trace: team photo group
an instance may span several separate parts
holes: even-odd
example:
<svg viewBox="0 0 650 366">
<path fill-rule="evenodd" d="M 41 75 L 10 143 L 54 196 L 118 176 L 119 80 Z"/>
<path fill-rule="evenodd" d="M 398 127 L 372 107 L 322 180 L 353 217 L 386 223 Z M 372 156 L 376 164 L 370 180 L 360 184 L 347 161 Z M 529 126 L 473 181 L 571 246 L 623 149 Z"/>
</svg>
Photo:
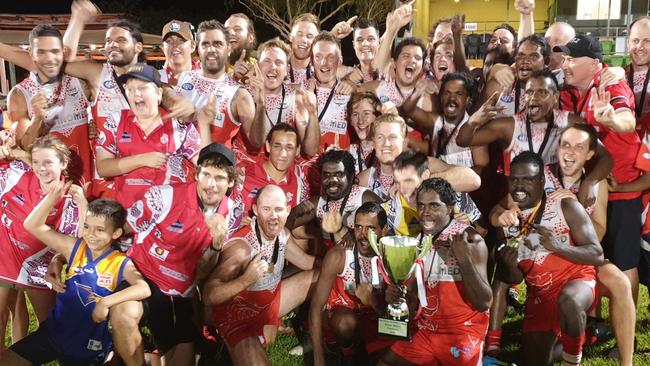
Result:
<svg viewBox="0 0 650 366">
<path fill-rule="evenodd" d="M 520 19 L 517 30 L 506 22 L 489 31 L 478 59 L 468 57 L 465 14 L 436 20 L 425 39 L 411 36 L 411 26 L 419 11 L 413 1 L 399 3 L 383 20 L 354 16 L 325 30 L 317 14 L 305 13 L 292 16 L 289 35 L 256 33 L 252 14 L 234 13 L 192 24 L 171 14 L 159 34 L 164 61 L 147 63 L 144 34 L 134 19 L 112 21 L 106 28 L 101 60 L 78 56 L 83 33 L 103 11 L 89 0 L 74 0 L 66 30 L 42 23 L 31 30 L 23 48 L 0 42 L 0 58 L 29 72 L 9 90 L 5 125 L 0 131 L 0 365 L 271 365 L 270 350 L 281 337 L 295 336 L 298 346 L 275 351 L 274 360 L 294 358 L 309 365 L 579 365 L 589 361 L 582 350 L 613 337 L 606 359 L 624 366 L 645 365 L 639 316 L 648 312 L 646 287 L 650 280 L 650 168 L 650 16 L 631 19 L 624 45 L 629 64 L 620 67 L 607 62 L 602 40 L 561 21 L 535 26 L 533 0 L 516 0 L 510 6 Z M 517 351 L 501 349 L 506 339 Z"/>
</svg>

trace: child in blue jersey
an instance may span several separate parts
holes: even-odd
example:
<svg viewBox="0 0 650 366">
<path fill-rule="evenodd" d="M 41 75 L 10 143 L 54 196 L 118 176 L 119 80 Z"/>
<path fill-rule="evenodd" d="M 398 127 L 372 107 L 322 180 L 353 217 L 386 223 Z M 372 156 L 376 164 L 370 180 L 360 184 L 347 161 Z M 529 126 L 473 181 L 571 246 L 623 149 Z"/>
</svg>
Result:
<svg viewBox="0 0 650 366">
<path fill-rule="evenodd" d="M 112 306 L 128 301 L 142 300 L 150 296 L 150 288 L 128 257 L 112 248 L 111 244 L 122 235 L 126 212 L 120 204 L 111 200 L 99 199 L 87 204 L 81 187 L 60 182 L 53 185 L 49 192 L 26 219 L 24 226 L 32 235 L 67 258 L 68 264 L 66 268 L 67 277 L 65 291 L 57 295 L 55 307 L 38 330 L 10 347 L 0 358 L 0 365 L 38 365 L 56 360 L 65 366 L 102 365 L 112 343 L 111 336 L 108 330 L 107 319 Z M 68 191 L 79 206 L 82 239 L 59 233 L 44 223 L 56 203 Z M 124 280 L 131 286 L 119 286 Z"/>
</svg>

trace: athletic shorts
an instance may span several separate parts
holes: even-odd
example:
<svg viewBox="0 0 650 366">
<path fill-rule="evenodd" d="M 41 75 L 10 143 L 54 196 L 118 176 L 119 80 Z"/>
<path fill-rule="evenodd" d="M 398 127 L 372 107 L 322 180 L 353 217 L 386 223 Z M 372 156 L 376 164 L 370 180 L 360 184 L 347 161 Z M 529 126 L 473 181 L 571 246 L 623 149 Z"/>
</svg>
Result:
<svg viewBox="0 0 650 366">
<path fill-rule="evenodd" d="M 530 293 L 526 300 L 523 324 L 522 329 L 523 333 L 536 332 L 552 332 L 557 336 L 561 334 L 560 317 L 560 311 L 558 301 L 561 289 L 555 292 L 546 293 L 542 296 L 537 296 L 533 293 Z M 592 294 L 596 300 L 596 281 L 593 277 L 589 276 L 581 278 L 578 272 L 575 278 L 567 280 L 567 284 L 570 281 L 581 281 L 588 285 L 592 290 Z M 593 300 L 592 307 L 596 306 L 597 302 Z"/>
<path fill-rule="evenodd" d="M 14 352 L 24 359 L 35 365 L 39 365 L 48 363 L 57 359 L 62 366 L 102 366 L 107 354 L 101 352 L 97 357 L 90 359 L 83 359 L 67 356 L 58 351 L 50 340 L 46 331 L 47 327 L 42 325 L 36 331 L 9 347 Z"/>
<path fill-rule="evenodd" d="M 640 252 L 640 260 L 638 268 L 639 276 L 639 282 L 647 287 L 650 287 L 650 245 L 646 240 L 642 244 Z"/>
<path fill-rule="evenodd" d="M 327 317 L 330 321 L 334 312 L 338 309 L 344 309 L 353 310 L 357 316 L 357 326 L 358 324 L 357 334 L 362 335 L 367 354 L 369 355 L 389 347 L 396 341 L 394 340 L 379 336 L 378 331 L 378 315 L 372 308 L 363 308 L 359 310 L 355 310 L 348 307 L 341 306 L 339 307 L 335 307 L 327 311 Z M 336 338 L 328 322 L 323 327 L 323 338 L 328 347 L 332 348 L 336 347 Z"/>
<path fill-rule="evenodd" d="M 641 198 L 637 198 L 630 200 L 616 200 L 608 202 L 607 213 L 607 230 L 602 240 L 602 244 L 605 256 L 622 271 L 633 269 L 638 267 L 640 258 L 641 228 L 642 230 L 641 217 L 642 209 Z"/>
<path fill-rule="evenodd" d="M 280 282 L 274 291 L 242 291 L 230 300 L 213 307 L 213 321 L 219 333 L 224 339 L 227 345 L 231 348 L 235 346 L 241 341 L 247 338 L 253 337 L 257 338 L 264 347 L 267 345 L 263 331 L 265 325 L 273 325 L 278 326 L 280 323 L 279 314 L 282 282 Z"/>
<path fill-rule="evenodd" d="M 415 365 L 430 366 L 438 365 L 443 366 L 457 365 L 460 366 L 478 366 L 482 365 L 482 360 L 484 337 L 477 337 L 469 333 L 461 334 L 441 334 L 433 332 L 427 329 L 419 329 L 415 334 L 411 341 L 401 341 L 397 342 L 391 347 L 391 351 L 396 354 Z"/>
<path fill-rule="evenodd" d="M 144 313 L 141 323 L 149 328 L 155 345 L 160 354 L 164 354 L 180 343 L 192 343 L 198 338 L 199 334 L 198 328 L 194 323 L 194 314 L 191 298 L 177 297 L 169 296 L 165 294 L 151 281 L 145 278 L 150 286 L 152 296 L 142 301 Z"/>
</svg>

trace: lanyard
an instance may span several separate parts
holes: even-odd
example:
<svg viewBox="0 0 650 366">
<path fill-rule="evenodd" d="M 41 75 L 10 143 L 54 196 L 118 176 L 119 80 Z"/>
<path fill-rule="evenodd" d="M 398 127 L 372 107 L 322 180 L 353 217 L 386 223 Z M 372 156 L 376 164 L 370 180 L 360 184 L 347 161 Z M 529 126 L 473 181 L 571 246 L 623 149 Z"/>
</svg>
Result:
<svg viewBox="0 0 650 366">
<path fill-rule="evenodd" d="M 558 179 L 560 184 L 563 189 L 567 189 L 564 184 L 562 171 L 560 166 L 558 165 L 557 169 L 557 173 Z M 579 180 L 575 182 L 574 181 L 574 186 L 577 182 L 579 184 L 584 180 L 585 176 L 585 175 L 584 171 L 583 171 Z"/>
<path fill-rule="evenodd" d="M 590 96 L 591 90 L 596 86 L 592 85 L 587 91 L 587 92 L 584 99 L 578 108 L 578 102 L 577 98 L 573 92 L 569 92 L 573 103 L 574 110 L 574 114 L 580 116 L 585 106 L 585 105 L 590 98 Z"/>
<path fill-rule="evenodd" d="M 276 262 L 278 258 L 279 246 L 279 235 L 278 235 L 275 240 L 273 250 L 273 256 L 270 262 L 269 261 L 269 265 L 275 265 Z M 260 252 L 262 252 L 262 248 L 263 244 L 262 237 L 260 233 L 259 225 L 256 221 L 255 226 L 255 230 L 256 236 L 260 246 Z"/>
<path fill-rule="evenodd" d="M 280 123 L 282 116 L 285 98 L 285 90 L 284 85 L 281 85 L 281 91 L 282 99 L 280 105 L 280 109 L 277 118 L 276 123 L 274 124 L 271 119 L 268 113 L 268 109 L 265 109 L 265 113 L 269 122 L 270 123 L 272 128 L 279 123 Z"/>
<path fill-rule="evenodd" d="M 293 71 L 293 67 L 290 61 L 289 63 L 289 74 L 291 82 L 291 83 L 295 83 L 295 79 Z M 307 68 L 306 69 L 306 78 L 308 81 L 311 77 L 311 64 L 308 64 Z"/>
<path fill-rule="evenodd" d="M 442 155 L 446 155 L 445 151 L 452 138 L 459 128 L 462 123 L 462 119 L 458 124 L 456 124 L 450 134 L 445 138 L 444 134 L 444 130 L 445 120 L 443 116 L 442 120 L 443 124 L 442 127 L 438 133 L 438 140 L 443 142 L 437 146 L 436 157 L 438 157 Z"/>
<path fill-rule="evenodd" d="M 635 107 L 635 111 L 637 118 L 640 118 L 642 113 L 647 91 L 648 84 L 650 79 L 650 66 L 646 73 L 641 94 L 640 100 L 636 103 Z M 634 90 L 634 71 L 632 65 L 630 65 L 630 71 L 628 72 L 627 79 L 630 89 Z"/>
<path fill-rule="evenodd" d="M 395 84 L 396 89 L 401 97 L 403 101 L 405 101 L 414 93 L 415 89 L 415 88 L 413 89 L 409 95 L 405 97 L 402 91 L 397 83 L 397 81 L 394 81 L 394 86 Z"/>
<path fill-rule="evenodd" d="M 326 112 L 329 107 L 332 100 L 334 96 L 336 88 L 338 84 L 338 79 L 335 84 L 332 88 L 329 95 L 327 100 L 323 108 L 319 114 L 318 117 L 319 122 L 321 122 Z"/>
<path fill-rule="evenodd" d="M 112 69 L 112 74 L 113 78 L 120 90 L 122 95 L 123 95 L 125 100 L 128 101 L 125 90 L 123 86 L 123 85 L 118 82 L 117 83 L 118 77 L 114 68 L 110 68 Z"/>
<path fill-rule="evenodd" d="M 544 151 L 548 142 L 551 132 L 553 128 L 553 120 L 551 119 L 547 124 L 547 126 L 544 137 L 539 149 L 536 153 L 541 156 L 543 156 Z M 533 140 L 532 132 L 531 123 L 527 115 L 526 120 L 526 131 L 529 149 L 529 151 L 534 152 L 533 143 L 532 138 Z"/>
<path fill-rule="evenodd" d="M 520 88 L 518 83 L 515 83 L 515 102 L 514 109 L 515 113 L 519 113 L 520 101 L 521 88 Z"/>
<path fill-rule="evenodd" d="M 436 234 L 432 237 L 432 246 L 434 250 L 434 254 L 433 254 L 429 268 L 427 274 L 427 280 L 430 275 L 433 267 L 433 263 L 435 262 L 435 258 L 437 254 L 437 248 L 435 245 L 436 242 L 440 236 L 448 227 L 452 222 L 453 218 L 450 217 L 450 219 L 448 223 Z M 422 247 L 422 241 L 425 235 L 423 231 L 420 235 L 419 242 L 419 247 Z"/>
<path fill-rule="evenodd" d="M 526 235 L 530 228 L 534 224 L 540 224 L 543 214 L 545 208 L 546 200 L 546 194 L 544 193 L 541 199 L 537 204 L 534 210 L 531 215 L 521 228 L 517 236 L 515 237 L 520 237 Z"/>
</svg>

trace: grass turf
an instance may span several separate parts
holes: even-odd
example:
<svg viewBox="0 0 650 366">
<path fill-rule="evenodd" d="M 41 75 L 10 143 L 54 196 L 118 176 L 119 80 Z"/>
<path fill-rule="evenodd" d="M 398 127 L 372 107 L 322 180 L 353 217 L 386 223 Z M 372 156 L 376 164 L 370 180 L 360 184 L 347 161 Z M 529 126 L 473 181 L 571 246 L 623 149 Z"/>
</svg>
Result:
<svg viewBox="0 0 650 366">
<path fill-rule="evenodd" d="M 650 352 L 650 315 L 646 309 L 650 301 L 647 288 L 643 287 L 640 290 L 637 317 L 637 329 L 636 333 L 638 344 L 637 353 L 634 357 L 634 365 L 650 366 L 650 358 L 642 353 Z M 294 335 L 279 335 L 277 342 L 269 347 L 268 353 L 271 364 L 275 366 L 299 366 L 312 364 L 311 354 L 306 355 L 306 357 L 289 355 L 288 351 L 299 343 Z M 501 359 L 505 361 L 516 362 L 519 345 L 520 328 L 522 318 L 520 314 L 515 315 L 509 313 L 506 317 L 504 327 Z M 613 366 L 618 364 L 616 360 L 607 358 L 607 353 L 614 345 L 614 339 L 585 349 L 582 366 Z M 34 330 L 37 326 L 35 318 L 30 305 L 28 303 L 30 314 L 30 331 Z M 608 317 L 606 298 L 603 307 L 604 316 Z M 10 344 L 10 330 L 8 326 L 6 342 Z M 47 366 L 58 366 L 57 362 L 52 362 Z"/>
</svg>

